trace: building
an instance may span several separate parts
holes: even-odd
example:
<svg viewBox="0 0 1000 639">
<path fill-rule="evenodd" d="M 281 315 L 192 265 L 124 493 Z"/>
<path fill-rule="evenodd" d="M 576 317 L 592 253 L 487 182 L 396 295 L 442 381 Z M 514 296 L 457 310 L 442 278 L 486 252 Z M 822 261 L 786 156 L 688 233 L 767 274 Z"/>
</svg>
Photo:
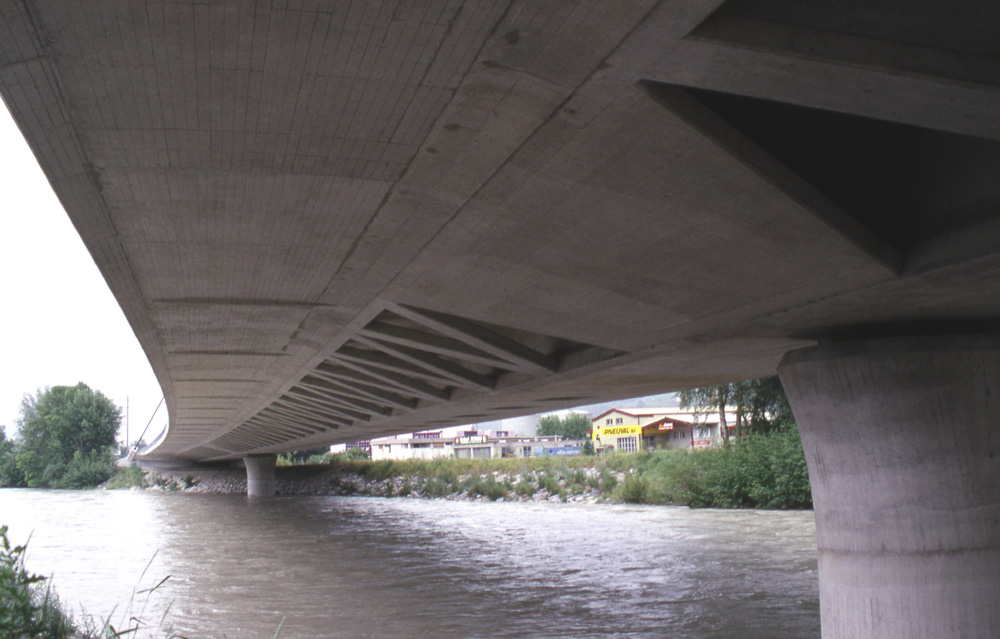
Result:
<svg viewBox="0 0 1000 639">
<path fill-rule="evenodd" d="M 371 456 L 373 460 L 392 459 L 484 458 L 558 456 L 574 456 L 580 453 L 583 442 L 565 439 L 557 436 L 533 437 L 513 435 L 506 431 L 480 431 L 472 429 L 445 436 L 442 431 L 430 431 L 392 437 L 377 438 L 371 441 Z"/>
<path fill-rule="evenodd" d="M 674 407 L 644 407 L 640 408 L 611 409 L 592 419 L 591 435 L 595 452 L 636 452 L 640 450 L 651 450 L 686 449 L 711 446 L 723 441 L 717 414 L 700 415 L 693 410 Z M 735 415 L 727 416 L 727 423 L 731 434 L 735 424 Z"/>
</svg>

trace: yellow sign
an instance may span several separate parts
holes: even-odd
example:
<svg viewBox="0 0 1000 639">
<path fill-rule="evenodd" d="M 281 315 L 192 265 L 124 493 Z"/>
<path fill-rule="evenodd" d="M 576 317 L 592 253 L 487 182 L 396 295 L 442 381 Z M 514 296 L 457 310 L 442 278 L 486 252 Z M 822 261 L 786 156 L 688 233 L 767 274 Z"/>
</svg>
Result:
<svg viewBox="0 0 1000 639">
<path fill-rule="evenodd" d="M 598 440 L 603 437 L 616 437 L 626 435 L 633 435 L 641 433 L 641 426 L 634 425 L 632 426 L 627 426 L 599 427 L 594 429 L 592 437 L 594 440 Z"/>
</svg>

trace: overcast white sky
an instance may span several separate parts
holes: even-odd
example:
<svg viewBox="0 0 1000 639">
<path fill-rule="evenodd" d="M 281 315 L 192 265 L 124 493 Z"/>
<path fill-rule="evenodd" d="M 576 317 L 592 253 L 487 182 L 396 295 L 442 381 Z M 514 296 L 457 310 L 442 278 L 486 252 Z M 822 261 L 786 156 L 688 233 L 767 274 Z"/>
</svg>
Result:
<svg viewBox="0 0 1000 639">
<path fill-rule="evenodd" d="M 105 394 L 124 410 L 129 397 L 130 439 L 135 440 L 152 415 L 162 394 L 143 352 L 123 314 L 4 106 L 0 101 L 0 257 L 0 330 L 2 350 L 0 357 L 0 425 L 5 425 L 8 436 L 13 434 L 22 396 L 47 386 L 73 385 L 81 381 Z M 166 410 L 161 409 L 146 438 L 149 442 L 166 422 Z"/>
</svg>

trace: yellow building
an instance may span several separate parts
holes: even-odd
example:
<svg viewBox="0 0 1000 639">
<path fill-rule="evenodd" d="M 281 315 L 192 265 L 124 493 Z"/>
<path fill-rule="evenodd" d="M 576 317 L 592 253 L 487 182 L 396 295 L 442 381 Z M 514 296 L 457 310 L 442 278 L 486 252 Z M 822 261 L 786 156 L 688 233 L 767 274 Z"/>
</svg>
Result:
<svg viewBox="0 0 1000 639">
<path fill-rule="evenodd" d="M 710 446 L 721 441 L 721 433 L 717 416 L 698 416 L 692 409 L 643 407 L 643 408 L 612 409 L 592 419 L 591 437 L 596 452 L 635 452 L 641 450 L 659 450 Z M 729 422 L 730 432 L 736 419 L 734 415 Z"/>
</svg>

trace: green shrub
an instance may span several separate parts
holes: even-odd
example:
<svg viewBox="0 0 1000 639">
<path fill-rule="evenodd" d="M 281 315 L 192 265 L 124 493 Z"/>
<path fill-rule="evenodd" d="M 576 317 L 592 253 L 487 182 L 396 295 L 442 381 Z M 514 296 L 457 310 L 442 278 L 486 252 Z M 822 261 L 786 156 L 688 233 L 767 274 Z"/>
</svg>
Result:
<svg viewBox="0 0 1000 639">
<path fill-rule="evenodd" d="M 438 477 L 431 477 L 426 483 L 424 487 L 424 493 L 431 497 L 442 497 L 451 493 L 451 484 L 444 481 Z"/>
<path fill-rule="evenodd" d="M 563 490 L 559 483 L 558 477 L 554 473 L 546 472 L 539 481 L 539 487 L 554 495 L 562 495 L 564 491 Z"/>
<path fill-rule="evenodd" d="M 491 475 L 470 478 L 467 483 L 467 489 L 470 495 L 483 496 L 493 501 L 509 496 L 507 491 L 503 485 L 496 482 L 495 478 Z"/>
<path fill-rule="evenodd" d="M 642 472 L 648 481 L 646 503 L 671 503 L 698 507 L 787 509 L 812 507 L 811 494 L 804 456 L 797 431 L 792 424 L 765 434 L 754 434 L 724 447 L 693 451 L 669 451 L 656 454 L 644 465 Z"/>
<path fill-rule="evenodd" d="M 147 486 L 143 472 L 137 465 L 133 464 L 130 467 L 118 469 L 107 485 L 107 489 L 116 489 L 143 488 Z"/>
<path fill-rule="evenodd" d="M 361 466 L 361 474 L 371 479 L 381 480 L 400 475 L 393 460 L 381 460 L 373 462 L 367 463 Z"/>
<path fill-rule="evenodd" d="M 14 442 L 10 440 L 6 439 L 4 427 L 0 425 L 0 487 L 21 487 L 26 486 L 26 479 L 22 470 L 17 466 L 16 457 L 17 450 Z"/>
<path fill-rule="evenodd" d="M 811 495 L 802 448 L 794 424 L 762 434 L 754 434 L 726 446 L 701 450 L 683 450 L 568 458 L 451 459 L 395 461 L 346 460 L 337 455 L 332 462 L 341 472 L 360 474 L 371 479 L 407 478 L 428 497 L 440 497 L 465 491 L 473 495 L 532 495 L 541 490 L 565 498 L 567 491 L 578 494 L 590 487 L 615 500 L 631 503 L 672 504 L 696 507 L 745 508 L 807 508 L 811 506 Z M 518 474 L 517 480 L 497 481 L 496 476 L 509 477 Z M 627 473 L 624 482 L 616 479 L 622 473 Z M 488 488 L 487 475 L 496 487 Z"/>
<path fill-rule="evenodd" d="M 632 472 L 627 475 L 624 482 L 616 488 L 612 498 L 616 501 L 639 504 L 647 502 L 648 480 L 643 476 L 637 472 Z"/>
<path fill-rule="evenodd" d="M 92 451 L 86 455 L 76 451 L 70 461 L 61 472 L 49 479 L 49 484 L 56 488 L 70 488 L 74 489 L 94 487 L 110 479 L 114 472 L 114 463 L 109 454 L 103 451 Z"/>
<path fill-rule="evenodd" d="M 305 465 L 322 465 L 329 464 L 333 459 L 333 455 L 328 452 L 320 454 L 315 454 L 308 457 L 305 461 Z"/>
<path fill-rule="evenodd" d="M 11 546 L 7 536 L 8 526 L 0 526 L 0 629 L 5 637 L 31 639 L 62 639 L 70 637 L 75 631 L 71 618 L 63 612 L 55 595 L 49 588 L 41 589 L 44 577 L 28 573 L 23 565 L 26 546 Z"/>
<path fill-rule="evenodd" d="M 527 476 L 523 474 L 514 487 L 514 492 L 520 496 L 533 496 L 537 490 L 535 483 Z"/>
<path fill-rule="evenodd" d="M 604 493 L 609 494 L 613 492 L 618 482 L 617 478 L 614 472 L 613 472 L 606 467 L 602 467 L 600 471 L 600 488 Z"/>
</svg>

